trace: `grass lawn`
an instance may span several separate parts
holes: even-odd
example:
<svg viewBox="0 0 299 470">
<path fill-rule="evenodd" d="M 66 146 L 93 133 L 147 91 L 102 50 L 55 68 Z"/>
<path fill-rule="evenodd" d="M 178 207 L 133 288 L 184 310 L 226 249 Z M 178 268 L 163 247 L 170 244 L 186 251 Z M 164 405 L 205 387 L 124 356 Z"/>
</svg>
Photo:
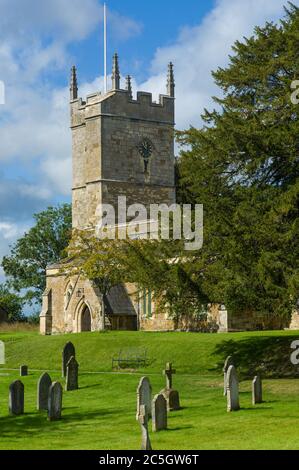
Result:
<svg viewBox="0 0 299 470">
<path fill-rule="evenodd" d="M 6 365 L 0 368 L 0 449 L 66 449 L 132 450 L 140 448 L 140 429 L 135 419 L 136 407 L 136 389 L 140 376 L 149 375 L 155 395 L 164 387 L 164 378 L 161 372 L 167 361 L 172 361 L 177 371 L 173 385 L 180 391 L 182 410 L 169 414 L 169 430 L 151 434 L 152 447 L 156 450 L 247 449 L 299 449 L 299 390 L 298 367 L 290 365 L 291 342 L 299 337 L 299 332 L 272 332 L 213 335 L 185 333 L 112 332 L 46 337 L 42 337 L 33 332 L 4 332 L 0 331 L 0 339 L 6 343 Z M 61 381 L 61 349 L 69 339 L 75 344 L 80 368 L 80 390 L 63 394 L 63 419 L 59 422 L 48 423 L 45 414 L 36 412 L 36 387 L 41 371 L 49 371 L 52 379 Z M 242 378 L 240 400 L 242 410 L 230 414 L 226 412 L 226 400 L 223 396 L 223 382 L 221 370 L 224 358 L 232 352 Z M 111 357 L 122 348 L 137 347 L 147 348 L 150 362 L 148 367 L 135 373 L 111 373 Z M 11 418 L 8 413 L 8 385 L 19 376 L 16 369 L 22 364 L 29 364 L 30 376 L 22 378 L 25 388 L 25 416 Z M 264 375 L 264 403 L 255 407 L 251 406 L 251 385 L 249 379 L 259 369 Z"/>
</svg>

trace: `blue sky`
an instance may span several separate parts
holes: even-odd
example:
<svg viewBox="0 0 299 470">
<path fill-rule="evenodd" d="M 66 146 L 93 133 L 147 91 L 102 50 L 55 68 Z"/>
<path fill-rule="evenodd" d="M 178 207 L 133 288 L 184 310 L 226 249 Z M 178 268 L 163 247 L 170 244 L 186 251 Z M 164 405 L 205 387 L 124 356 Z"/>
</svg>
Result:
<svg viewBox="0 0 299 470">
<path fill-rule="evenodd" d="M 116 0 L 111 0 L 107 2 L 110 9 L 132 19 L 138 25 L 136 29 L 139 33 L 124 40 L 116 35 L 114 30 L 110 32 L 108 27 L 108 35 L 110 54 L 110 60 L 112 51 L 118 51 L 124 75 L 131 72 L 140 81 L 144 80 L 149 76 L 154 52 L 160 47 L 173 44 L 184 26 L 189 27 L 196 26 L 215 4 L 215 0 L 181 2 L 183 0 L 147 0 L 143 1 L 133 0 L 122 1 Z M 88 39 L 80 44 L 75 44 L 70 48 L 82 73 L 82 79 L 91 80 L 98 74 L 103 46 L 103 39 L 100 31 L 96 30 Z"/>
<path fill-rule="evenodd" d="M 70 200 L 71 176 L 71 144 L 69 127 L 68 88 L 69 71 L 72 64 L 77 64 L 81 96 L 102 88 L 103 78 L 102 3 L 98 0 L 0 0 L 0 78 L 6 85 L 6 103 L 0 107 L 0 258 L 9 251 L 9 246 L 32 225 L 32 214 L 44 209 L 49 205 Z M 120 56 L 121 74 L 133 74 L 134 90 L 139 89 L 152 92 L 154 96 L 165 91 L 167 63 L 171 60 L 175 63 L 176 87 L 176 119 L 178 128 L 186 128 L 190 125 L 199 126 L 203 108 L 212 106 L 211 96 L 217 94 L 210 72 L 220 66 L 225 66 L 234 41 L 252 33 L 255 24 L 264 24 L 266 20 L 277 21 L 283 14 L 283 0 L 109 0 L 108 4 L 109 54 L 109 69 L 113 52 L 117 51 Z M 0 268 L 0 283 L 3 279 L 3 273 Z M 293 0 L 296 5 L 299 0 Z"/>
</svg>

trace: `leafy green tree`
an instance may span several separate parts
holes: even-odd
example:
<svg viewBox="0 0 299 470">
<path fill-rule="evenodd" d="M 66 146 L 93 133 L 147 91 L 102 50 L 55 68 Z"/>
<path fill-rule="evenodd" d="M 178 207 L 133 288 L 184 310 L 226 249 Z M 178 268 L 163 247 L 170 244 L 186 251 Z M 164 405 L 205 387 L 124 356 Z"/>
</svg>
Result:
<svg viewBox="0 0 299 470">
<path fill-rule="evenodd" d="M 139 240 L 127 238 L 126 240 L 112 240 L 99 238 L 91 231 L 73 231 L 73 237 L 68 249 L 69 256 L 61 270 L 67 272 L 69 276 L 79 275 L 92 281 L 101 294 L 104 308 L 104 298 L 114 286 L 124 283 L 133 283 L 141 290 L 151 290 L 158 308 L 166 310 L 176 322 L 183 316 L 191 318 L 195 316 L 200 317 L 203 313 L 203 305 L 207 302 L 207 298 L 200 289 L 192 269 L 193 261 L 193 255 L 189 255 L 183 251 L 183 243 L 179 241 L 157 240 Z"/>
<path fill-rule="evenodd" d="M 0 305 L 8 314 L 8 321 L 23 321 L 24 317 L 22 313 L 22 309 L 24 304 L 24 300 L 16 294 L 11 292 L 6 284 L 0 284 Z"/>
<path fill-rule="evenodd" d="M 291 102 L 291 84 L 299 75 L 299 9 L 290 3 L 285 16 L 279 25 L 268 23 L 263 27 L 256 28 L 253 37 L 235 43 L 228 67 L 218 69 L 213 75 L 221 91 L 219 97 L 214 98 L 217 108 L 212 111 L 204 110 L 202 129 L 191 128 L 185 132 L 178 133 L 178 140 L 187 148 L 181 152 L 178 171 L 179 177 L 178 187 L 182 202 L 204 203 L 204 246 L 193 266 L 204 291 L 212 301 L 224 302 L 232 312 L 255 310 L 263 315 L 288 317 L 296 303 L 299 290 L 299 212 L 299 107 Z"/>
<path fill-rule="evenodd" d="M 3 258 L 2 265 L 5 273 L 8 278 L 9 286 L 18 292 L 26 288 L 25 298 L 28 302 L 40 302 L 46 284 L 46 269 L 49 264 L 58 262 L 61 258 L 65 249 L 69 243 L 71 235 L 71 207 L 68 203 L 57 207 L 50 207 L 46 210 L 34 216 L 35 224 L 29 231 L 12 246 L 10 255 Z"/>
<path fill-rule="evenodd" d="M 104 239 L 97 237 L 93 231 L 89 230 L 73 230 L 72 238 L 68 247 L 68 257 L 61 268 L 61 272 L 65 273 L 70 277 L 75 276 L 79 276 L 90 280 L 98 290 L 101 296 L 101 310 L 105 313 L 105 306 L 104 302 L 105 298 L 113 287 L 125 282 L 126 276 L 124 260 L 122 251 L 124 246 L 121 241 L 115 240 Z M 105 329 L 105 318 L 102 314 L 102 329 Z"/>
<path fill-rule="evenodd" d="M 150 289 L 155 300 L 157 308 L 167 312 L 170 318 L 172 318 L 177 324 L 182 317 L 189 319 L 195 318 L 200 319 L 205 316 L 206 306 L 208 299 L 202 290 L 201 285 L 198 281 L 198 277 L 194 275 L 193 265 L 194 261 L 194 254 L 185 251 L 183 241 L 171 240 L 163 240 L 159 239 L 154 241 L 140 240 L 126 240 L 123 259 L 124 271 L 126 272 L 127 280 L 146 290 Z"/>
</svg>

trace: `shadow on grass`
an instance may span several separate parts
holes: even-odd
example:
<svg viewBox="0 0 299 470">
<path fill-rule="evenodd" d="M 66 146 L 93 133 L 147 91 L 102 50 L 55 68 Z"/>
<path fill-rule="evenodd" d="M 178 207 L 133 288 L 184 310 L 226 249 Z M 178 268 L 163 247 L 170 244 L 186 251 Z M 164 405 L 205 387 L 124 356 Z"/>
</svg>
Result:
<svg viewBox="0 0 299 470">
<path fill-rule="evenodd" d="M 273 410 L 274 408 L 270 406 L 263 406 L 262 404 L 260 405 L 256 405 L 256 407 L 242 407 L 241 406 L 240 411 L 251 411 L 268 410 Z"/>
<path fill-rule="evenodd" d="M 19 439 L 23 435 L 29 435 L 34 436 L 39 434 L 44 431 L 46 432 L 51 431 L 51 432 L 59 429 L 66 424 L 80 425 L 89 425 L 88 421 L 90 421 L 112 415 L 119 414 L 119 410 L 115 410 L 111 411 L 107 410 L 100 410 L 92 412 L 83 412 L 63 414 L 62 411 L 62 420 L 49 422 L 47 419 L 47 412 L 37 413 L 30 413 L 19 416 L 8 416 L 0 417 L 0 422 L 1 436 L 2 438 L 6 436 Z M 69 407 L 65 412 L 70 411 Z M 72 432 L 73 427 L 69 432 Z"/>
<path fill-rule="evenodd" d="M 169 428 L 168 427 L 167 432 L 179 431 L 181 430 L 194 429 L 194 426 L 179 426 L 181 427 Z"/>
<path fill-rule="evenodd" d="M 271 336 L 255 337 L 247 338 L 243 340 L 227 340 L 223 341 L 216 346 L 212 354 L 218 357 L 217 367 L 209 370 L 213 371 L 222 372 L 224 362 L 227 356 L 233 356 L 234 363 L 237 368 L 241 378 L 245 379 L 252 378 L 259 372 L 263 377 L 276 378 L 299 378 L 299 367 L 291 363 L 290 357 L 293 351 L 291 347 L 292 342 L 299 339 L 298 336 L 293 336 L 275 337 Z"/>
<path fill-rule="evenodd" d="M 83 390 L 87 389 L 96 388 L 102 388 L 102 384 L 97 383 L 99 384 L 94 384 L 82 386 L 79 386 L 78 390 Z M 76 392 L 77 390 L 73 390 L 73 392 Z"/>
</svg>

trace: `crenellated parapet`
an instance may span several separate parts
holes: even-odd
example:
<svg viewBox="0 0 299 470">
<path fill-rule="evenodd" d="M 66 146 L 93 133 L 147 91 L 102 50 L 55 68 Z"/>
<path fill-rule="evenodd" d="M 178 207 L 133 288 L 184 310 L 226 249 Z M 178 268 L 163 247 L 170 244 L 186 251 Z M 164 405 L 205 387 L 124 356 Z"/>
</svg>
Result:
<svg viewBox="0 0 299 470">
<path fill-rule="evenodd" d="M 71 102 L 71 128 L 86 124 L 86 120 L 98 117 L 109 117 L 115 116 L 148 121 L 158 121 L 174 125 L 175 116 L 174 81 L 173 65 L 170 63 L 168 68 L 167 87 L 167 94 L 163 95 L 159 95 L 159 102 L 154 101 L 152 94 L 144 91 L 138 91 L 135 100 L 133 96 L 132 84 L 130 75 L 126 77 L 126 89 L 120 89 L 120 74 L 117 54 L 115 54 L 113 60 L 112 89 L 105 94 L 99 92 L 88 95 L 84 101 L 78 97 L 77 77 L 74 78 L 74 72 L 75 68 L 72 69 Z"/>
</svg>

